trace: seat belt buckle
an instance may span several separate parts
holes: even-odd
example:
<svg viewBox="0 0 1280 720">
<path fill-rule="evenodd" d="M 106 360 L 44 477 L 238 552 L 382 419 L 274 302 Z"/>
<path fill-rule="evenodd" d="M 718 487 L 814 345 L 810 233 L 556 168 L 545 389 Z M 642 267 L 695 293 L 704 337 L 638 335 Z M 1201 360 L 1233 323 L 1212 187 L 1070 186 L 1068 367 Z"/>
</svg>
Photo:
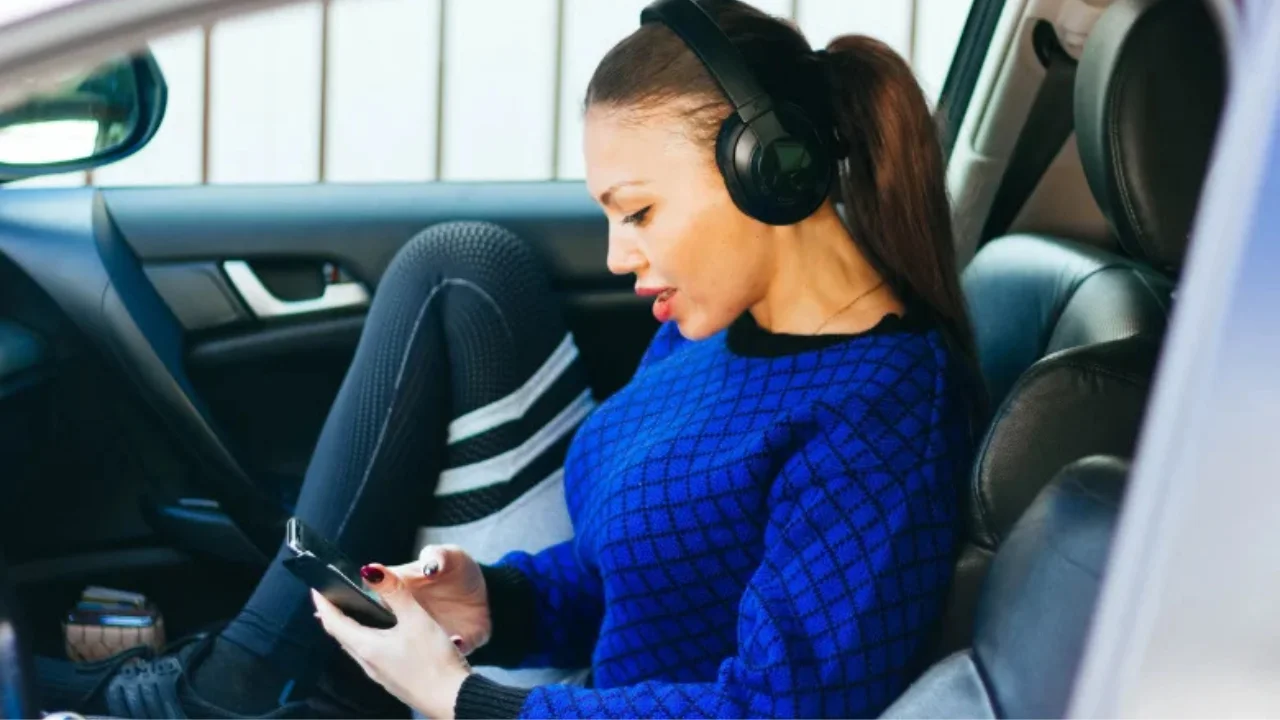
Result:
<svg viewBox="0 0 1280 720">
<path fill-rule="evenodd" d="M 65 616 L 63 626 L 67 657 L 76 662 L 92 662 L 105 659 L 137 647 L 149 647 L 158 653 L 165 645 L 165 630 L 163 616 L 157 607 L 142 594 L 94 586 L 85 589 L 78 603 Z"/>
<path fill-rule="evenodd" d="M 1108 6 L 1104 4 L 1100 6 L 1081 0 L 1072 0 L 1061 5 L 1057 17 L 1053 23 L 1060 43 L 1069 56 L 1076 60 L 1080 58 L 1086 41 L 1094 26 Z"/>
</svg>

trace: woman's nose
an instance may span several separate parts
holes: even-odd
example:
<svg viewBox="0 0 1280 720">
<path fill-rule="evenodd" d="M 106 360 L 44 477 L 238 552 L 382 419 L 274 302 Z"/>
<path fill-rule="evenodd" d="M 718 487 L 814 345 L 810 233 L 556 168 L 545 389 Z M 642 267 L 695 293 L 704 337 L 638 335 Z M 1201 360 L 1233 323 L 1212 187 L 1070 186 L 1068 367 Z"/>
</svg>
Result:
<svg viewBox="0 0 1280 720">
<path fill-rule="evenodd" d="M 633 274 L 642 269 L 646 264 L 643 256 L 634 242 L 624 237 L 625 233 L 610 231 L 606 264 L 610 272 L 617 275 Z"/>
</svg>

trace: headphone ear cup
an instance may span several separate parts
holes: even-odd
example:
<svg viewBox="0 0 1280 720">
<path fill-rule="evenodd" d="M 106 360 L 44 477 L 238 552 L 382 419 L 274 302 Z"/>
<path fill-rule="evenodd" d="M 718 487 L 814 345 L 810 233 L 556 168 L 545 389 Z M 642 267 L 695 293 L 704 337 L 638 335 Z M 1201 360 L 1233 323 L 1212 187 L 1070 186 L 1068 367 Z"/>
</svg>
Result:
<svg viewBox="0 0 1280 720">
<path fill-rule="evenodd" d="M 749 186 L 751 179 L 750 167 L 758 144 L 758 138 L 750 132 L 737 113 L 731 113 L 723 122 L 717 137 L 716 148 L 716 162 L 731 197 L 738 208 L 749 216 L 760 219 L 759 199 Z"/>
<path fill-rule="evenodd" d="M 782 106 L 776 109 L 777 119 L 786 132 L 763 144 L 758 132 L 752 127 L 759 119 L 748 125 L 734 112 L 725 120 L 717 137 L 716 160 L 729 192 L 736 205 L 749 216 L 773 225 L 788 225 L 801 221 L 817 210 L 828 197 L 834 177 L 834 165 L 828 148 L 805 115 L 793 106 Z"/>
</svg>

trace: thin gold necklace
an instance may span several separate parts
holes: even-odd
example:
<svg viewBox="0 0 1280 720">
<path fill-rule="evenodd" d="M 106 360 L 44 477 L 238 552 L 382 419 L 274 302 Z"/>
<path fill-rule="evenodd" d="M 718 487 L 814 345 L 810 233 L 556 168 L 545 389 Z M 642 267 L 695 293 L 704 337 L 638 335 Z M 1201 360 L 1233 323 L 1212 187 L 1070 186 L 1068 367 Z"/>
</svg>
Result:
<svg viewBox="0 0 1280 720">
<path fill-rule="evenodd" d="M 872 287 L 862 293 L 831 315 L 818 326 L 811 334 L 816 335 L 820 333 L 831 321 L 883 286 L 885 282 L 883 279 Z"/>
</svg>

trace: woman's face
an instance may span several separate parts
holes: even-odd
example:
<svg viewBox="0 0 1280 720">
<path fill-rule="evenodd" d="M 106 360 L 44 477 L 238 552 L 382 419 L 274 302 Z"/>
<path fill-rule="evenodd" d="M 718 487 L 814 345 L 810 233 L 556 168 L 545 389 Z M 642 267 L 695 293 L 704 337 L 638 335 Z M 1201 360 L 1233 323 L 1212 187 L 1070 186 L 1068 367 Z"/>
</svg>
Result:
<svg viewBox="0 0 1280 720">
<path fill-rule="evenodd" d="M 702 339 L 723 329 L 764 296 L 773 268 L 769 226 L 745 215 L 734 204 L 715 165 L 712 148 L 699 146 L 691 138 L 685 121 L 677 114 L 656 116 L 596 106 L 586 114 L 584 143 L 588 189 L 604 209 L 609 221 L 608 267 L 614 274 L 636 274 L 636 292 L 654 299 L 654 316 L 661 322 L 675 320 L 685 338 Z"/>
</svg>

